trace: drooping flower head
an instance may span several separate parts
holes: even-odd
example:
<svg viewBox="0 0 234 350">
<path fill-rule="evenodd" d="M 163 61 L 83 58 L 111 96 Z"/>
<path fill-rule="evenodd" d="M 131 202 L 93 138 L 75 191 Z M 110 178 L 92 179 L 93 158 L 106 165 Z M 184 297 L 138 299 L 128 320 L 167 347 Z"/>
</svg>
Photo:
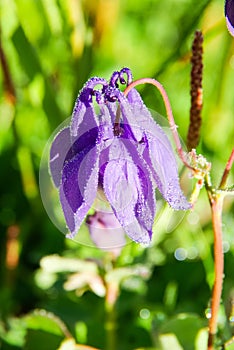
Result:
<svg viewBox="0 0 234 350">
<path fill-rule="evenodd" d="M 185 210 L 191 208 L 182 192 L 179 182 L 177 165 L 171 145 L 163 130 L 153 119 L 149 111 L 144 104 L 139 94 L 135 89 L 131 89 L 126 98 L 119 86 L 128 85 L 132 82 L 132 73 L 127 67 L 118 72 L 114 72 L 109 82 L 104 79 L 95 77 L 90 79 L 81 90 L 74 107 L 70 125 L 59 132 L 54 138 L 50 152 L 50 170 L 53 181 L 59 192 L 60 200 L 67 225 L 70 232 L 69 237 L 73 238 L 77 233 L 89 210 L 92 206 L 99 191 L 103 191 L 112 211 L 120 225 L 131 239 L 137 242 L 147 244 L 151 241 L 153 224 L 156 210 L 155 187 L 159 190 L 171 207 L 177 210 Z"/>
</svg>

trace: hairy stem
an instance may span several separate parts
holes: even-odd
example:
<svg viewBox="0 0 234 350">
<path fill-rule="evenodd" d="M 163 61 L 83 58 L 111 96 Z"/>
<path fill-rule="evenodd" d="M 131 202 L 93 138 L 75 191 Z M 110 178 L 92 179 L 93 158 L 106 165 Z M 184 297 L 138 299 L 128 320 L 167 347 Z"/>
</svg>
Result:
<svg viewBox="0 0 234 350">
<path fill-rule="evenodd" d="M 175 143 L 178 154 L 185 166 L 191 170 L 196 171 L 187 161 L 184 153 L 182 147 L 177 130 L 177 126 L 175 123 L 169 99 L 165 90 L 161 84 L 156 80 L 151 78 L 143 78 L 138 80 L 137 80 L 128 85 L 124 92 L 125 96 L 127 96 L 127 95 L 131 89 L 141 84 L 145 84 L 147 83 L 155 86 L 159 91 L 162 97 L 164 102 L 168 120 L 172 133 Z"/>
<path fill-rule="evenodd" d="M 223 282 L 224 262 L 222 242 L 222 218 L 223 196 L 216 193 L 209 188 L 208 189 L 208 193 L 211 206 L 212 216 L 212 221 L 214 236 L 214 268 L 215 276 L 214 285 L 212 293 L 211 308 L 211 316 L 209 320 L 208 348 L 208 350 L 214 350 L 214 340 L 217 330 L 217 325 L 218 313 L 221 299 Z"/>
</svg>

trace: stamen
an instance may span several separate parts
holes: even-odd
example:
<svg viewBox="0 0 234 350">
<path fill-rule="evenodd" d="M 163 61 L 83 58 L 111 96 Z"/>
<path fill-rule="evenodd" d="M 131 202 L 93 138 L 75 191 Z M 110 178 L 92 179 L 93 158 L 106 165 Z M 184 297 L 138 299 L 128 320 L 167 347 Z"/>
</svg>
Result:
<svg viewBox="0 0 234 350">
<path fill-rule="evenodd" d="M 85 104 L 87 107 L 91 102 L 92 104 L 92 97 L 95 96 L 96 98 L 97 103 L 103 103 L 104 98 L 102 96 L 106 86 L 108 85 L 108 83 L 105 79 L 96 77 L 92 77 L 94 78 L 89 79 L 81 91 L 78 97 L 78 101 L 79 100 Z M 103 89 L 99 90 L 95 90 L 95 88 L 97 85 L 101 85 Z"/>
<path fill-rule="evenodd" d="M 121 99 L 121 91 L 116 88 L 114 88 L 110 86 L 108 86 L 105 90 L 105 101 L 110 102 L 120 101 Z M 116 116 L 114 124 L 114 128 L 113 128 L 115 137 L 116 136 L 120 136 L 120 135 L 122 132 L 120 126 L 120 121 L 121 115 L 120 106 L 118 105 L 116 113 Z"/>
<path fill-rule="evenodd" d="M 120 106 L 118 105 L 117 109 L 115 122 L 114 125 L 114 135 L 116 136 L 120 136 L 122 133 L 122 128 L 120 126 L 120 116 L 121 118 Z"/>
<path fill-rule="evenodd" d="M 118 87 L 117 80 L 118 82 L 119 76 L 119 72 L 117 71 L 115 71 L 112 75 L 110 79 L 109 85 L 113 87 Z"/>
<path fill-rule="evenodd" d="M 119 137 L 123 134 L 123 132 L 122 127 L 121 129 L 119 122 L 117 125 L 115 122 L 113 130 L 114 134 L 114 136 Z"/>
<path fill-rule="evenodd" d="M 120 84 L 125 85 L 123 84 L 129 85 L 132 81 L 132 74 L 129 68 L 125 67 L 119 71 L 115 71 L 112 75 L 110 79 L 109 86 L 118 88 L 118 79 L 120 83 Z M 126 79 L 125 77 L 126 74 Z"/>
<path fill-rule="evenodd" d="M 124 84 L 129 85 L 132 81 L 132 74 L 129 68 L 126 67 L 122 69 L 121 70 L 119 73 L 120 80 L 121 84 Z M 128 75 L 127 76 L 127 82 L 124 78 L 124 74 Z"/>
<path fill-rule="evenodd" d="M 104 102 L 104 96 L 102 91 L 97 90 L 93 90 L 92 94 L 93 94 L 94 97 L 95 95 L 96 101 L 98 104 L 103 104 Z"/>
<path fill-rule="evenodd" d="M 120 92 L 116 87 L 108 86 L 107 86 L 105 90 L 104 96 L 105 100 L 105 101 L 110 102 L 114 102 L 118 100 L 119 98 Z"/>
</svg>

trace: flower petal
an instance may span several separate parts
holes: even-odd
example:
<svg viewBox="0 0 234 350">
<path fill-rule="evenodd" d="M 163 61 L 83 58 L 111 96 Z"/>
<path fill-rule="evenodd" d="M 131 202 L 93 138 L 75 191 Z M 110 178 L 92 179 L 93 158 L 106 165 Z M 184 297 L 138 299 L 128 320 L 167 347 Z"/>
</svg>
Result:
<svg viewBox="0 0 234 350">
<path fill-rule="evenodd" d="M 73 238 L 82 223 L 96 196 L 98 181 L 99 151 L 98 147 L 94 147 L 91 145 L 71 159 L 67 161 L 63 169 L 62 180 L 60 188 L 60 199 L 68 227 L 71 232 L 70 238 L 71 236 Z"/>
<path fill-rule="evenodd" d="M 79 102 L 78 103 L 78 107 L 73 109 L 76 111 L 72 119 L 70 126 L 63 129 L 56 135 L 52 143 L 50 153 L 50 170 L 52 178 L 56 187 L 59 187 L 61 180 L 61 175 L 63 166 L 65 162 L 84 149 L 90 145 L 94 145 L 97 141 L 98 135 L 98 124 L 94 109 L 93 107 L 86 108 L 84 103 Z"/>
<path fill-rule="evenodd" d="M 89 79 L 83 88 L 78 96 L 73 110 L 71 124 L 71 135 L 76 138 L 80 135 L 79 127 L 83 122 L 83 128 L 82 132 L 83 134 L 86 126 L 86 131 L 94 127 L 98 124 L 94 109 L 92 102 L 93 94 L 93 90 L 95 86 L 99 84 L 103 85 L 107 85 L 106 80 L 98 77 L 94 77 Z"/>
<path fill-rule="evenodd" d="M 126 146 L 122 140 L 116 138 L 110 147 L 109 160 L 104 173 L 104 191 L 108 200 L 110 203 L 117 218 L 129 237 L 135 241 L 140 243 L 149 244 L 152 236 L 152 228 L 155 212 L 155 199 L 153 193 L 152 184 L 149 179 L 150 174 L 145 174 L 146 170 L 141 168 L 141 161 L 135 153 L 135 160 L 130 157 L 127 149 L 129 145 Z"/>
<path fill-rule="evenodd" d="M 145 147 L 141 147 L 143 151 L 142 155 L 149 165 L 158 188 L 169 204 L 176 210 L 186 210 L 191 208 L 180 187 L 178 174 L 178 170 L 175 156 L 169 140 L 161 127 L 155 122 L 150 113 L 144 104 L 140 96 L 136 90 L 132 89 L 129 93 L 128 98 L 131 103 L 138 126 L 144 130 L 144 141 Z M 133 124 L 132 129 L 136 128 Z"/>
<path fill-rule="evenodd" d="M 52 178 L 56 187 L 59 187 L 61 179 L 62 169 L 63 169 L 64 161 L 68 152 L 71 147 L 70 128 L 68 127 L 63 129 L 55 136 L 55 137 L 52 143 L 50 151 L 50 159 L 49 163 L 50 171 Z"/>
</svg>

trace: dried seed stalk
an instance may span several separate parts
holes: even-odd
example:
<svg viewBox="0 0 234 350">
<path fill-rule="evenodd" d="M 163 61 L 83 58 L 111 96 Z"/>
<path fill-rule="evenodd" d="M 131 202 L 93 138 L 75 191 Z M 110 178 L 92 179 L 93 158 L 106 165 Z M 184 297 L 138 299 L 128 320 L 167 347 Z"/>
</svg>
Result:
<svg viewBox="0 0 234 350">
<path fill-rule="evenodd" d="M 202 32 L 197 30 L 195 33 L 195 35 L 192 47 L 192 52 L 191 63 L 192 67 L 191 72 L 191 88 L 190 92 L 191 96 L 190 121 L 187 139 L 187 146 L 189 151 L 192 149 L 196 148 L 199 142 L 200 135 L 201 121 L 202 123 L 201 114 L 203 99 L 202 82 L 203 64 L 202 60 L 203 50 L 202 43 L 203 45 L 203 37 Z"/>
</svg>

